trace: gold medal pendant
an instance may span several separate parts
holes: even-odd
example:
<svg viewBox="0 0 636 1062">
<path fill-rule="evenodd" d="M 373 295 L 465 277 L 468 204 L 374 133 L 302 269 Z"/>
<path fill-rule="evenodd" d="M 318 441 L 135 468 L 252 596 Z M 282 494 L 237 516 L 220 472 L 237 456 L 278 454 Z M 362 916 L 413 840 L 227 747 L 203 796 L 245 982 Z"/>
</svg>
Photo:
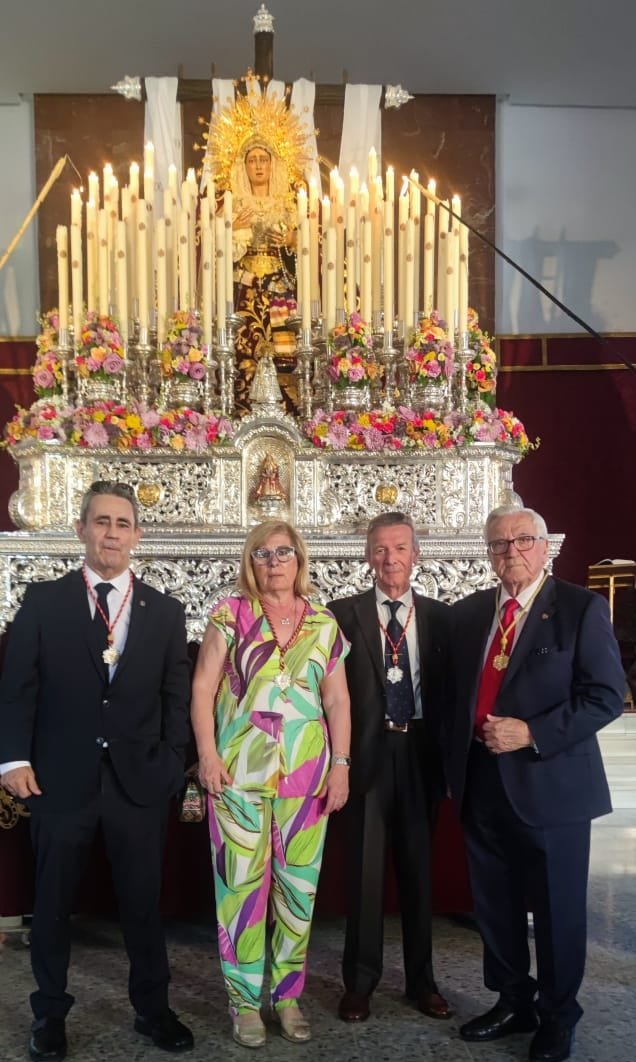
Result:
<svg viewBox="0 0 636 1062">
<path fill-rule="evenodd" d="M 496 655 L 493 659 L 492 663 L 494 668 L 498 671 L 504 670 L 508 667 L 509 661 L 509 657 L 505 653 L 501 653 Z"/>
</svg>

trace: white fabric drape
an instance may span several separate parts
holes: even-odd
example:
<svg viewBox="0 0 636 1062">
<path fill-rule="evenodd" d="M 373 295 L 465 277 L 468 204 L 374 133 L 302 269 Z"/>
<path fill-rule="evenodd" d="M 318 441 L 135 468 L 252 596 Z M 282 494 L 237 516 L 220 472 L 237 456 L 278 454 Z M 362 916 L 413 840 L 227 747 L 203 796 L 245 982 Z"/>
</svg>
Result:
<svg viewBox="0 0 636 1062">
<path fill-rule="evenodd" d="M 368 155 L 371 148 L 375 147 L 380 162 L 381 156 L 381 114 L 380 105 L 382 85 L 354 85 L 346 84 L 341 145 L 339 163 L 339 171 L 345 178 L 353 165 L 357 168 L 361 180 L 366 179 L 368 164 Z"/>
<path fill-rule="evenodd" d="M 168 187 L 168 168 L 171 163 L 176 166 L 178 186 L 182 181 L 182 142 L 181 107 L 177 102 L 178 79 L 171 77 L 161 78 L 145 77 L 146 99 L 144 133 L 145 142 L 153 142 L 154 148 L 155 200 L 161 204 L 163 190 Z"/>
<path fill-rule="evenodd" d="M 320 190 L 321 184 L 314 116 L 315 96 L 315 83 L 304 78 L 300 78 L 294 82 L 291 95 L 290 106 L 306 130 L 305 150 L 308 157 L 312 160 L 309 165 L 305 167 L 305 174 L 307 181 L 314 177 Z"/>
</svg>

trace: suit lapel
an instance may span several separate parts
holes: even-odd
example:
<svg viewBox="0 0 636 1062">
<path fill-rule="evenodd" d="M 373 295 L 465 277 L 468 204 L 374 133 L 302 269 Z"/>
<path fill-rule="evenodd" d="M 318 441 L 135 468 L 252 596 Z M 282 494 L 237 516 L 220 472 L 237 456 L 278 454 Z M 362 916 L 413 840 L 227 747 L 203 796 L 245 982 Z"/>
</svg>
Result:
<svg viewBox="0 0 636 1062">
<path fill-rule="evenodd" d="M 556 611 L 556 589 L 553 577 L 549 577 L 534 601 L 524 624 L 517 643 L 513 646 L 513 650 L 510 660 L 502 685 L 502 689 L 510 682 L 526 658 L 528 649 L 534 642 L 545 615 L 550 616 Z"/>
<path fill-rule="evenodd" d="M 426 667 L 429 655 L 430 641 L 430 627 L 425 598 L 413 591 L 413 597 L 415 609 L 415 618 L 417 630 L 417 637 L 420 673 L 422 676 L 426 675 Z"/>
<path fill-rule="evenodd" d="M 149 605 L 143 584 L 134 576 L 133 584 L 130 621 L 125 644 L 113 678 L 113 683 L 117 680 L 128 663 L 133 658 L 136 647 L 139 641 L 143 636 L 146 628 L 146 616 Z"/>
<path fill-rule="evenodd" d="M 370 658 L 382 687 L 385 685 L 384 661 L 376 601 L 375 589 L 372 589 L 362 596 L 355 602 L 354 607 L 356 618 L 367 647 Z"/>
</svg>

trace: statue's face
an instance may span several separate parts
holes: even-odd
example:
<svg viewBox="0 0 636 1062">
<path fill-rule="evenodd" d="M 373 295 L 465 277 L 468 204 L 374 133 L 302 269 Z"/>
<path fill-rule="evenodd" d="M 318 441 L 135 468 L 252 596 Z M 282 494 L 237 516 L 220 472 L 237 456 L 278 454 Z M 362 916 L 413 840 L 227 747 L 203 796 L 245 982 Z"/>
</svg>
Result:
<svg viewBox="0 0 636 1062">
<path fill-rule="evenodd" d="M 247 152 L 245 158 L 245 163 L 248 179 L 253 190 L 257 187 L 268 186 L 271 174 L 271 157 L 265 149 L 260 147 L 254 147 Z"/>
</svg>

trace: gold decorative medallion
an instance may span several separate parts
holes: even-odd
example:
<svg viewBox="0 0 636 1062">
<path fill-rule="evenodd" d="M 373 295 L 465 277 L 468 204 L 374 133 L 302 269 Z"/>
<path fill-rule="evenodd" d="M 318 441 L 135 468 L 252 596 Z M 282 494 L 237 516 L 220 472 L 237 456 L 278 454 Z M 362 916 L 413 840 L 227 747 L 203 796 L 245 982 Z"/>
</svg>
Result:
<svg viewBox="0 0 636 1062">
<path fill-rule="evenodd" d="M 146 508 L 150 508 L 156 505 L 161 499 L 163 492 L 161 485 L 156 482 L 145 482 L 138 484 L 136 491 L 138 499 L 141 505 Z"/>
</svg>

